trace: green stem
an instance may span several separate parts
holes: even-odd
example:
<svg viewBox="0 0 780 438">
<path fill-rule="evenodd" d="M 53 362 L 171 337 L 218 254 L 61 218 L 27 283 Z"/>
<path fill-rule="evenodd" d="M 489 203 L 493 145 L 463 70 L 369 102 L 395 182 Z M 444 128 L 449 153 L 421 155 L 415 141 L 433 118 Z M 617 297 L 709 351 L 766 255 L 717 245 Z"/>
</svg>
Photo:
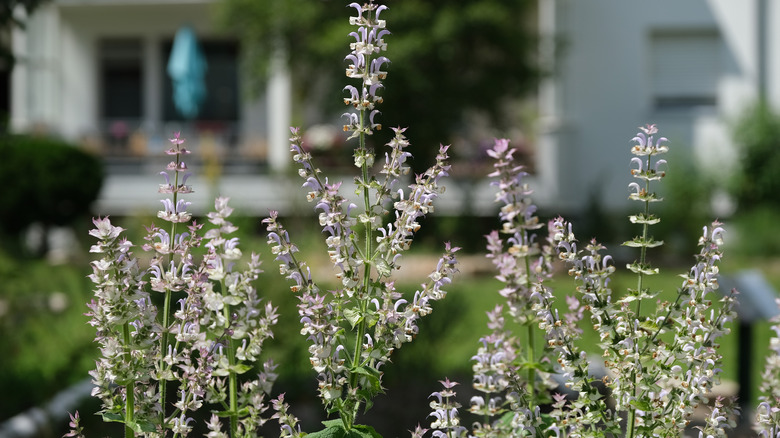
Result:
<svg viewBox="0 0 780 438">
<path fill-rule="evenodd" d="M 233 341 L 231 337 L 228 337 L 227 341 L 228 357 L 228 361 L 230 366 L 229 377 L 229 405 L 230 417 L 231 437 L 237 437 L 238 419 L 237 386 L 237 376 L 234 365 L 236 361 L 233 346 Z"/>
<path fill-rule="evenodd" d="M 530 366 L 527 372 L 527 380 L 528 378 L 527 386 L 530 398 L 530 406 L 536 406 L 535 376 L 535 369 L 531 366 Z M 535 339 L 533 327 L 533 323 L 527 326 L 528 340 L 528 359 L 529 364 L 532 365 L 535 359 Z"/>
<path fill-rule="evenodd" d="M 640 248 L 640 267 L 644 269 L 646 261 L 647 247 L 647 243 L 649 224 L 645 222 L 643 225 L 642 240 L 643 244 Z M 632 406 L 629 410 L 627 427 L 628 427 L 626 438 L 634 438 L 636 427 L 636 408 Z M 638 274 L 637 291 L 636 319 L 640 319 L 643 285 L 644 274 L 640 271 Z M 638 393 L 638 389 L 636 367 L 631 371 L 631 382 L 633 383 L 632 394 L 632 399 L 636 399 Z M 644 217 L 649 219 L 649 207 L 650 202 L 646 200 L 644 203 Z M 649 194 L 649 180 L 645 180 L 645 192 Z M 646 164 L 649 169 L 650 161 L 649 155 Z"/>
<path fill-rule="evenodd" d="M 164 360 L 165 355 L 167 354 L 168 342 L 168 329 L 170 317 L 171 290 L 166 290 L 165 295 L 163 313 L 163 319 L 161 339 L 161 349 L 160 353 L 161 363 L 161 370 L 163 370 L 163 375 L 160 384 L 160 401 L 161 411 L 160 415 L 161 421 L 161 426 L 165 428 L 165 415 L 167 380 L 164 372 L 167 368 L 167 364 Z"/>
<path fill-rule="evenodd" d="M 355 342 L 354 354 L 352 360 L 352 373 L 350 377 L 350 387 L 357 390 L 359 376 L 354 370 L 361 365 L 361 359 L 363 348 L 363 338 L 366 334 L 367 324 L 366 312 L 368 306 L 371 277 L 371 262 L 373 247 L 373 233 L 372 226 L 369 221 L 365 226 L 364 242 L 365 246 L 362 293 L 358 295 L 358 304 L 361 318 L 358 324 Z M 360 132 L 358 151 L 365 155 L 361 165 L 361 173 L 364 185 L 363 194 L 364 210 L 369 217 L 371 213 L 370 194 L 368 185 L 369 177 L 368 163 L 365 157 L 367 153 L 365 133 Z M 351 407 L 351 412 L 342 412 L 342 417 L 346 413 L 345 426 L 348 431 L 353 425 L 361 404 L 359 398 Z M 359 113 L 359 126 L 363 128 L 365 121 L 365 110 L 361 109 Z"/>
<path fill-rule="evenodd" d="M 126 387 L 126 395 L 125 418 L 125 436 L 126 438 L 135 436 L 131 424 L 135 422 L 134 415 L 134 392 L 135 382 L 133 379 Z M 129 323 L 125 322 L 123 326 L 123 332 L 125 346 L 129 346 L 131 341 L 130 334 Z"/>
<path fill-rule="evenodd" d="M 225 319 L 225 341 L 227 350 L 229 370 L 228 373 L 228 388 L 229 406 L 228 410 L 230 418 L 230 437 L 236 437 L 238 429 L 238 406 L 237 397 L 238 383 L 237 374 L 235 370 L 236 359 L 232 336 L 230 332 L 231 320 L 230 306 L 226 303 L 223 308 L 223 315 Z M 220 290 L 223 294 L 225 290 L 224 280 L 220 280 Z"/>
<path fill-rule="evenodd" d="M 172 291 L 168 287 L 165 292 L 165 298 L 164 302 L 160 353 L 161 357 L 161 365 L 160 369 L 163 370 L 163 377 L 160 383 L 160 401 L 161 413 L 160 411 L 161 426 L 165 429 L 165 419 L 167 383 L 167 378 L 164 373 L 167 369 L 167 364 L 163 359 L 167 352 L 169 338 L 168 336 L 169 332 L 171 297 Z M 173 252 L 177 226 L 177 222 L 172 222 L 169 238 L 169 255 L 167 259 L 168 264 L 173 258 Z M 174 171 L 173 200 L 174 209 L 177 204 L 178 198 L 177 187 L 178 189 L 179 171 Z M 180 155 L 176 154 L 176 168 L 178 169 L 180 161 Z"/>
<path fill-rule="evenodd" d="M 628 429 L 626 434 L 626 438 L 634 438 L 635 434 L 636 409 L 632 407 L 629 412 L 628 421 L 627 425 Z"/>
<path fill-rule="evenodd" d="M 534 335 L 534 328 L 535 322 L 533 321 L 528 324 L 528 364 L 533 365 L 536 360 L 536 338 Z M 528 394 L 531 398 L 531 406 L 536 406 L 536 367 L 528 366 Z M 526 251 L 524 258 L 525 266 L 525 287 L 530 295 L 532 286 L 531 282 L 531 258 Z M 528 237 L 526 233 L 523 233 L 523 246 L 528 248 Z M 513 201 L 516 205 L 518 202 L 517 198 L 513 195 Z M 520 226 L 519 222 L 516 226 Z"/>
<path fill-rule="evenodd" d="M 646 261 L 647 247 L 645 244 L 640 247 L 640 267 L 644 267 Z M 638 274 L 637 294 L 642 294 L 644 274 L 640 272 Z M 645 223 L 643 225 L 642 242 L 646 244 L 648 236 L 649 224 Z M 642 300 L 637 297 L 636 318 L 640 318 L 641 306 Z M 646 219 L 649 217 L 649 201 L 645 201 L 644 215 Z M 649 182 L 646 182 L 646 191 L 649 191 Z"/>
<path fill-rule="evenodd" d="M 535 349 L 534 322 L 528 324 L 527 329 L 528 341 L 528 355 L 527 359 L 529 364 L 529 368 L 527 371 L 527 385 L 531 403 L 531 406 L 536 406 L 535 376 L 536 376 L 535 368 L 533 366 L 535 359 Z M 532 286 L 530 278 L 530 263 L 529 256 L 526 254 L 524 258 L 525 263 L 526 283 L 526 287 L 530 294 L 530 291 Z"/>
</svg>

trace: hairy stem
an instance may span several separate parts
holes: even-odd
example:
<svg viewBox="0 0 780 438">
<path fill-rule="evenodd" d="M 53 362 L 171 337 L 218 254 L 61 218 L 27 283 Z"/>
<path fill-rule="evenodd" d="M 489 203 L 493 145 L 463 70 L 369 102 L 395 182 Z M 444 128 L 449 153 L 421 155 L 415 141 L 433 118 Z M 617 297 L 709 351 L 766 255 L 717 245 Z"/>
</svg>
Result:
<svg viewBox="0 0 780 438">
<path fill-rule="evenodd" d="M 164 358 L 167 351 L 169 339 L 170 312 L 172 291 L 169 286 L 165 292 L 161 339 L 161 357 Z M 159 384 L 160 403 L 161 411 L 160 413 L 161 425 L 165 429 L 166 409 L 167 378 L 163 372 L 163 377 Z M 177 222 L 172 222 L 169 240 L 169 253 L 168 262 L 173 261 L 173 252 L 175 248 L 175 239 L 177 228 Z M 175 210 L 178 200 L 179 172 L 174 170 L 173 201 L 174 208 Z M 179 169 L 180 159 L 180 155 L 176 154 L 176 169 Z M 164 372 L 167 368 L 165 361 L 161 359 L 161 368 Z"/>
<path fill-rule="evenodd" d="M 649 223 L 643 222 L 642 245 L 640 248 L 640 255 L 639 266 L 644 269 L 646 261 Z M 644 273 L 640 270 L 637 275 L 637 298 L 636 313 L 635 317 L 638 321 L 640 317 L 643 289 Z M 636 420 L 636 407 L 631 406 L 628 416 L 627 428 L 628 427 L 626 438 L 635 438 Z M 631 375 L 631 381 L 633 385 L 632 392 L 632 400 L 635 400 L 638 394 L 638 389 L 636 368 L 633 368 Z M 644 217 L 649 219 L 649 214 L 650 200 L 644 200 Z M 645 182 L 645 192 L 649 194 L 649 187 L 650 183 L 647 179 Z M 649 169 L 650 161 L 650 155 L 648 155 L 646 165 Z M 636 359 L 641 361 L 641 356 Z"/>
<path fill-rule="evenodd" d="M 365 314 L 370 300 L 371 266 L 370 260 L 373 250 L 373 230 L 370 221 L 365 226 L 364 244 L 365 244 L 363 281 L 362 286 L 362 293 L 358 294 L 358 304 L 361 318 L 358 324 L 356 336 L 350 383 L 351 388 L 356 389 L 359 383 L 359 376 L 354 370 L 361 365 L 361 360 L 363 348 L 363 338 L 366 332 L 368 322 Z M 368 163 L 365 156 L 368 152 L 366 146 L 366 132 L 360 132 L 358 151 L 365 155 L 361 165 L 361 172 L 364 185 L 362 194 L 365 212 L 370 217 L 371 212 L 370 193 L 368 185 L 369 177 Z M 345 427 L 349 430 L 352 426 L 360 408 L 360 399 L 354 401 L 351 412 L 347 413 L 348 417 Z M 365 110 L 361 109 L 359 113 L 359 122 L 362 129 L 365 123 Z"/>
<path fill-rule="evenodd" d="M 238 388 L 237 375 L 235 368 L 236 360 L 232 336 L 229 332 L 226 338 L 229 368 L 228 382 L 229 390 L 229 401 L 230 423 L 231 437 L 237 437 L 238 421 L 238 414 L 237 391 Z M 227 326 L 230 326 L 229 314 L 229 306 L 225 305 L 224 309 L 225 313 L 228 318 Z"/>
<path fill-rule="evenodd" d="M 530 398 L 531 406 L 536 406 L 536 393 L 535 386 L 536 374 L 535 367 L 532 366 L 535 360 L 535 342 L 534 323 L 530 321 L 527 327 L 528 341 L 528 348 L 527 346 L 529 368 L 527 371 L 527 387 Z M 532 286 L 530 276 L 530 263 L 529 256 L 527 253 L 524 258 L 525 263 L 526 281 L 526 287 L 529 292 Z"/>
<path fill-rule="evenodd" d="M 135 402 L 134 393 L 135 381 L 131 380 L 125 388 L 126 392 L 125 421 L 125 437 L 134 437 L 134 431 L 130 425 L 135 422 L 134 415 Z M 124 343 L 126 347 L 130 345 L 130 332 L 129 323 L 125 322 L 123 326 Z"/>
</svg>

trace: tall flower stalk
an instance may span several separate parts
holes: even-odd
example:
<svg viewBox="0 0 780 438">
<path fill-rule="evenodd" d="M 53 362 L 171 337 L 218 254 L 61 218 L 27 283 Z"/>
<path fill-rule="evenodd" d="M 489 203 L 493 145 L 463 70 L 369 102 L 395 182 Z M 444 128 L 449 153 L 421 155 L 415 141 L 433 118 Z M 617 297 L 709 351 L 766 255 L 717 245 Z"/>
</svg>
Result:
<svg viewBox="0 0 780 438">
<path fill-rule="evenodd" d="M 659 169 L 666 165 L 666 160 L 658 159 L 657 156 L 666 153 L 669 148 L 662 144 L 668 140 L 663 136 L 654 141 L 654 135 L 658 132 L 654 124 L 639 128 L 640 132 L 632 139 L 638 143 L 630 149 L 634 156 L 631 160 L 632 166 L 631 173 L 640 183 L 634 182 L 630 183 L 628 188 L 632 190 L 629 199 L 643 203 L 643 212 L 630 216 L 630 221 L 642 226 L 642 235 L 622 244 L 640 249 L 640 255 L 639 260 L 627 265 L 628 269 L 637 275 L 637 288 L 628 290 L 628 298 L 635 303 L 634 315 L 628 315 L 638 323 L 641 319 L 641 306 L 644 299 L 653 297 L 653 293 L 645 286 L 644 277 L 660 273 L 658 269 L 651 266 L 647 259 L 647 249 L 661 246 L 664 242 L 655 240 L 649 233 L 650 226 L 658 223 L 660 219 L 650 212 L 650 204 L 661 200 L 651 189 L 651 183 L 660 180 L 666 173 Z M 638 397 L 636 381 L 638 374 L 642 372 L 641 359 L 636 348 L 632 348 L 629 356 L 633 358 L 629 386 L 633 387 L 632 401 Z M 627 438 L 635 437 L 637 424 L 636 417 L 638 409 L 637 405 L 632 405 L 629 409 Z M 636 322 L 632 328 L 636 331 L 632 334 L 640 339 Z"/>
<path fill-rule="evenodd" d="M 89 233 L 99 240 L 90 251 L 103 257 L 92 263 L 96 297 L 89 305 L 90 324 L 96 328 L 102 356 L 91 374 L 96 385 L 93 393 L 103 401 L 103 420 L 124 422 L 126 436 L 187 436 L 193 428 L 191 414 L 205 407 L 215 412 L 207 426 L 212 437 L 234 437 L 252 435 L 266 420 L 262 415 L 269 407 L 267 400 L 276 376 L 273 363 L 267 361 L 253 378 L 246 375 L 258 364 L 265 340 L 272 336 L 271 328 L 277 321 L 276 309 L 269 303 L 263 303 L 252 284 L 261 273 L 259 256 L 250 254 L 243 270 L 235 270 L 235 264 L 244 258 L 237 237 L 230 236 L 238 229 L 228 220 L 232 212 L 227 198 L 216 198 L 214 211 L 206 216 L 212 227 L 204 232 L 187 211 L 189 203 L 178 196 L 193 192 L 186 183 L 187 167 L 181 158 L 188 152 L 178 134 L 171 139 L 172 146 L 167 152 L 175 158 L 162 173 L 165 179 L 158 191 L 171 197 L 162 200 L 163 207 L 157 217 L 169 223 L 170 232 L 156 225 L 149 226 L 142 249 L 150 256 L 149 268 L 141 269 L 131 250 L 134 245 L 121 235 L 124 230 L 111 224 L 108 218 L 94 219 L 96 228 Z M 163 309 L 158 308 L 150 297 L 153 292 L 163 294 Z M 169 384 L 175 385 L 176 399 L 166 401 Z M 74 431 L 80 436 L 78 417 L 74 417 Z M 284 408 L 281 399 L 274 407 Z M 293 426 L 297 422 L 285 416 Z"/>
<path fill-rule="evenodd" d="M 299 312 L 303 335 L 308 338 L 311 363 L 318 376 L 320 396 L 328 411 L 338 414 L 339 420 L 325 426 L 349 431 L 358 426 L 355 422 L 361 407 L 369 408 L 375 395 L 382 391 L 380 367 L 388 361 L 393 351 L 412 339 L 417 332 L 417 319 L 431 312 L 431 302 L 445 297 L 444 289 L 456 271 L 454 254 L 458 249 L 447 244 L 436 269 L 411 297 L 396 290 L 393 277 L 402 253 L 410 247 L 421 217 L 435 211 L 433 202 L 443 191 L 440 181 L 449 171 L 447 146 L 440 147 L 435 164 L 422 174 L 415 177 L 407 192 L 400 189 L 400 181 L 409 174 L 406 129 L 396 128 L 381 168 L 374 174 L 376 156 L 367 139 L 382 127 L 375 121 L 382 98 L 378 93 L 387 74 L 381 68 L 390 61 L 382 54 L 386 49 L 384 38 L 389 32 L 380 16 L 387 7 L 370 2 L 349 4 L 357 13 L 348 20 L 357 29 L 349 35 L 355 40 L 350 45 L 346 75 L 360 83 L 343 88 L 349 94 L 343 101 L 353 109 L 343 115 L 347 121 L 343 129 L 351 134 L 349 139 L 355 141 L 354 165 L 360 170 L 355 182 L 361 206 L 354 204 L 341 194 L 341 182 L 331 183 L 314 164 L 310 154 L 303 149 L 298 128 L 292 128 L 291 151 L 308 192 L 307 199 L 315 204 L 320 225 L 325 233 L 329 257 L 337 271 L 338 289 L 325 292 L 315 282 L 305 261 L 298 259 L 297 250 L 274 211 L 266 221 L 269 240 L 280 264 L 280 272 L 293 282 L 292 291 L 300 295 Z"/>
<path fill-rule="evenodd" d="M 512 151 L 504 140 L 498 140 L 490 153 L 495 162 L 503 235 L 497 231 L 488 235 L 488 256 L 495 263 L 504 286 L 499 292 L 506 300 L 506 313 L 527 330 L 530 323 L 544 332 L 545 347 L 537 349 L 531 341 L 517 345 L 517 336 L 506 331 L 500 307 L 488 313 L 490 334 L 483 338 L 474 362 L 474 387 L 479 394 L 471 399 L 471 412 L 479 416 L 472 429 L 473 436 L 604 437 L 679 436 L 689 424 L 694 409 L 707 404 L 720 374 L 719 338 L 729 332 L 727 325 L 733 318 L 733 292 L 715 302 L 723 229 L 718 222 L 704 228 L 699 243 L 701 249 L 672 302 L 660 301 L 649 307 L 649 300 L 658 301 L 658 292 L 649 290 L 645 277 L 659 273 L 648 261 L 648 249 L 662 245 L 651 237 L 649 227 L 661 220 L 650 212 L 650 204 L 661 200 L 651 190 L 651 183 L 663 178 L 665 161 L 656 157 L 666 151 L 665 139 L 654 140 L 657 128 L 648 124 L 633 140 L 631 174 L 640 181 L 629 184 L 630 198 L 643 204 L 641 213 L 630 216 L 631 222 L 642 226 L 641 235 L 624 244 L 641 249 L 638 260 L 626 267 L 637 276 L 637 287 L 615 298 L 610 287 L 610 276 L 617 270 L 605 247 L 593 239 L 582 247 L 575 237 L 572 224 L 559 217 L 550 223 L 545 245 L 527 231 L 543 228 L 534 215 L 535 209 L 528 198 L 529 190 L 521 183 L 522 169 L 513 163 Z M 576 282 L 576 295 L 567 297 L 565 311 L 555 308 L 557 299 L 547 280 L 551 271 L 551 254 L 554 250 Z M 733 424 L 733 413 L 727 402 L 717 400 L 699 436 L 723 436 Z M 606 375 L 594 375 L 585 347 L 579 345 L 582 323 L 589 320 L 597 336 Z M 541 385 L 548 373 L 558 374 L 567 391 L 574 391 L 576 398 L 553 393 L 550 414 L 538 413 L 544 389 Z M 768 407 L 760 412 L 765 423 L 771 423 L 777 412 Z M 434 422 L 431 426 L 437 436 L 450 433 Z M 547 361 L 553 365 L 548 371 L 541 364 Z M 532 350 L 533 356 L 522 352 Z"/>
<path fill-rule="evenodd" d="M 775 438 L 780 436 L 780 317 L 775 317 L 772 321 L 771 328 L 773 332 L 769 344 L 769 352 L 765 360 L 765 365 L 761 375 L 761 383 L 759 388 L 761 392 L 759 399 L 760 402 L 756 411 L 755 420 L 755 428 L 761 438 Z M 780 308 L 780 299 L 775 302 Z"/>
</svg>

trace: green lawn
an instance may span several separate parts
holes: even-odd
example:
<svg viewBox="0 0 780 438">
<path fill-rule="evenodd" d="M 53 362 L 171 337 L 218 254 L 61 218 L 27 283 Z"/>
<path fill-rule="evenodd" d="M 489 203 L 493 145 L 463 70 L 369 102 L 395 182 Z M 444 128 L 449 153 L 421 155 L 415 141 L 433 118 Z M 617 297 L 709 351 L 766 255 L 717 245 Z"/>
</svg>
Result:
<svg viewBox="0 0 780 438">
<path fill-rule="evenodd" d="M 0 318 L 0 361 L 3 371 L 0 381 L 2 413 L 9 415 L 46 400 L 58 390 L 86 376 L 97 354 L 93 329 L 86 324 L 86 304 L 91 294 L 91 284 L 86 278 L 90 256 L 85 250 L 83 258 L 70 265 L 52 267 L 42 261 L 29 260 L 21 262 L 0 253 L 0 300 L 13 305 Z M 503 300 L 498 294 L 499 282 L 483 271 L 481 275 L 459 275 L 449 289 L 446 299 L 434 304 L 434 313 L 420 322 L 420 332 L 413 343 L 405 345 L 385 368 L 388 385 L 412 378 L 430 382 L 435 390 L 435 381 L 446 377 L 459 378 L 465 387 L 469 385 L 472 355 L 477 351 L 479 338 L 487 333 L 485 313 Z M 309 366 L 306 340 L 300 336 L 295 296 L 280 276 L 256 219 L 239 221 L 244 230 L 245 253 L 255 250 L 262 254 L 266 271 L 258 285 L 261 294 L 278 306 L 281 316 L 275 338 L 268 346 L 268 353 L 282 364 L 280 386 L 291 397 L 298 393 L 305 397 L 314 395 L 316 385 L 315 377 Z M 721 271 L 726 273 L 749 267 L 761 268 L 775 287 L 780 286 L 780 263 L 773 259 L 728 258 Z M 302 258 L 312 261 L 312 265 L 328 264 L 323 260 L 324 246 L 318 233 L 293 230 L 293 239 L 301 243 Z M 662 275 L 649 278 L 649 288 L 663 291 L 662 299 L 672 299 L 682 280 L 677 276 L 688 268 L 662 268 Z M 768 322 L 756 325 L 754 337 L 753 377 L 756 386 L 763 366 L 770 333 Z M 723 341 L 724 379 L 736 381 L 736 337 L 734 333 Z M 616 294 L 634 286 L 636 278 L 622 270 L 615 274 L 611 287 Z M 565 295 L 574 293 L 574 281 L 562 273 L 552 283 L 560 302 Z M 54 312 L 48 302 L 56 291 L 65 297 L 66 309 Z M 423 277 L 398 282 L 399 291 L 412 294 Z M 581 345 L 592 346 L 596 343 L 591 331 L 586 329 Z M 416 248 L 415 255 L 431 253 L 429 248 Z M 136 219 L 123 226 L 132 229 L 140 225 Z M 141 243 L 138 232 L 132 240 Z"/>
</svg>

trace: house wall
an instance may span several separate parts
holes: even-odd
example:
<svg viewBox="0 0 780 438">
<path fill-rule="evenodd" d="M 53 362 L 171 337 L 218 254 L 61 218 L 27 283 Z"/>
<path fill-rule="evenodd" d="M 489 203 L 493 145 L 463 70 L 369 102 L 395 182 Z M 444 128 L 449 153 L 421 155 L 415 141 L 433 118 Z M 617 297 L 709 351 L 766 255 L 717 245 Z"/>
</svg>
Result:
<svg viewBox="0 0 780 438">
<path fill-rule="evenodd" d="M 576 210 L 585 206 L 593 193 L 610 209 L 626 205 L 630 140 L 642 125 L 654 122 L 669 140 L 671 157 L 688 155 L 707 171 L 731 171 L 737 155 L 729 133 L 729 126 L 745 107 L 755 100 L 757 91 L 757 70 L 756 1 L 704 0 L 657 0 L 650 2 L 639 0 L 541 0 L 542 53 L 553 67 L 554 75 L 543 84 L 540 96 L 541 127 L 540 184 L 550 183 L 554 190 L 545 191 L 545 202 L 557 208 Z M 670 83 L 676 87 L 707 88 L 696 80 L 699 76 L 703 81 L 712 80 L 714 102 L 702 105 L 681 99 L 681 105 L 663 105 L 657 94 L 660 83 Z M 673 70 L 671 58 L 652 59 L 662 53 L 674 53 L 678 36 L 682 44 L 717 41 L 717 53 L 705 59 L 701 51 L 691 50 L 690 58 L 717 63 L 713 68 L 691 60 L 689 67 Z M 769 96 L 780 103 L 780 86 L 774 79 L 780 71 L 780 30 L 770 25 L 767 52 L 769 71 Z M 768 23 L 779 23 L 780 5 L 769 1 Z M 554 52 L 545 45 L 545 36 L 557 39 Z M 662 79 L 680 74 L 679 82 Z M 681 55 L 677 61 L 684 66 L 688 58 Z"/>
<path fill-rule="evenodd" d="M 181 128 L 180 123 L 165 122 L 163 113 L 164 65 L 162 43 L 173 39 L 177 30 L 184 25 L 190 26 L 201 40 L 233 40 L 214 23 L 215 0 L 55 0 L 40 7 L 28 20 L 27 31 L 16 30 L 13 36 L 14 49 L 21 59 L 12 76 L 11 128 L 18 132 L 41 130 L 75 141 L 95 142 L 106 135 L 107 128 L 101 109 L 100 44 L 107 39 L 132 38 L 141 42 L 142 94 L 142 118 L 131 122 L 131 129 L 143 131 L 150 152 L 163 148 L 170 133 Z M 270 159 L 278 169 L 284 167 L 288 156 L 286 141 L 288 131 L 286 125 L 284 142 L 269 153 L 268 138 L 269 125 L 265 98 L 252 98 L 242 95 L 238 112 L 238 144 L 219 144 L 220 148 L 232 148 L 253 158 Z M 197 143 L 198 133 L 190 133 L 188 139 Z M 289 123 L 289 118 L 280 117 L 279 123 Z M 281 104 L 290 96 L 280 96 Z"/>
</svg>

